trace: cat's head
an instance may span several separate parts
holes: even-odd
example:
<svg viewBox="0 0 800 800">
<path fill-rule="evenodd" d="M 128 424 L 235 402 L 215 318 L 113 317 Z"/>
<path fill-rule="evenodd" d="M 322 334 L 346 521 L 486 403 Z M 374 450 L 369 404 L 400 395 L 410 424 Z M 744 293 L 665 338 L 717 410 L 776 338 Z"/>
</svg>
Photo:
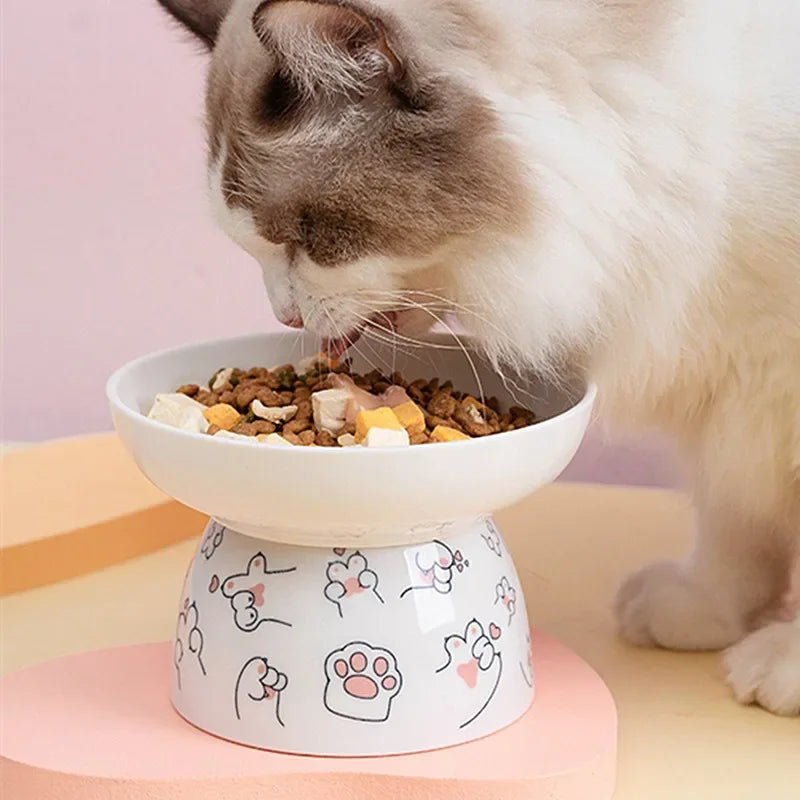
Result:
<svg viewBox="0 0 800 800">
<path fill-rule="evenodd" d="M 211 200 L 217 218 L 228 234 L 259 261 L 276 316 L 286 324 L 307 327 L 332 340 L 353 335 L 370 319 L 386 327 L 434 294 L 453 302 L 463 296 L 458 283 L 479 277 L 465 274 L 481 267 L 473 252 L 517 235 L 529 221 L 529 195 L 519 158 L 492 105 L 476 86 L 474 65 L 484 56 L 475 50 L 477 20 L 471 20 L 462 3 L 434 2 L 413 14 L 414 3 L 373 3 L 361 0 L 159 0 L 212 50 L 206 102 Z"/>
</svg>

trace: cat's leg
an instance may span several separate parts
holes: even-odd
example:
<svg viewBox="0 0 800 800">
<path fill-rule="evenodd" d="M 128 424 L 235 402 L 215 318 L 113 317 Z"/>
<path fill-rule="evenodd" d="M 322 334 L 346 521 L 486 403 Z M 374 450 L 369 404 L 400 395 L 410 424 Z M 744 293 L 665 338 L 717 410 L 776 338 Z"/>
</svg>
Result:
<svg viewBox="0 0 800 800">
<path fill-rule="evenodd" d="M 620 588 L 615 605 L 621 633 L 633 643 L 682 650 L 715 650 L 727 647 L 741 640 L 756 625 L 760 615 L 774 605 L 788 588 L 794 543 L 786 530 L 739 507 L 728 497 L 725 503 L 701 502 L 699 510 L 699 530 L 693 554 L 684 562 L 662 561 L 650 565 L 629 577 Z"/>
<path fill-rule="evenodd" d="M 785 606 L 787 617 L 784 621 L 775 621 L 752 633 L 728 650 L 725 656 L 727 679 L 737 698 L 744 703 L 757 703 L 777 713 L 785 715 L 800 715 L 800 556 L 795 561 L 794 581 L 793 590 L 786 599 Z"/>
</svg>

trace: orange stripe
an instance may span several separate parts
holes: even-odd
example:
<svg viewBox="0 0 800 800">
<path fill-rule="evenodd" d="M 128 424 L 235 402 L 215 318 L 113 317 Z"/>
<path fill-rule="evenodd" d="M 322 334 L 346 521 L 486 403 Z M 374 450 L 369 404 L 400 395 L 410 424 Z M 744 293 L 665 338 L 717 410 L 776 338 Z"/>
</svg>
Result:
<svg viewBox="0 0 800 800">
<path fill-rule="evenodd" d="M 93 572 L 129 559 L 145 555 L 200 534 L 209 517 L 173 501 L 168 501 L 148 508 L 64 533 L 11 546 L 0 550 L 0 597 L 53 583 Z"/>
</svg>

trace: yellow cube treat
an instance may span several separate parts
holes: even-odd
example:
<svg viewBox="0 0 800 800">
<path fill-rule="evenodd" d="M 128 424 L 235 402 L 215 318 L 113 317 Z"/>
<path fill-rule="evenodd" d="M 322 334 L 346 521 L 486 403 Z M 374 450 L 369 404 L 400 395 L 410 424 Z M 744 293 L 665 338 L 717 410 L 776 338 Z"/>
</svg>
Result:
<svg viewBox="0 0 800 800">
<path fill-rule="evenodd" d="M 222 430 L 229 430 L 241 421 L 241 415 L 233 406 L 223 403 L 218 403 L 204 410 L 203 414 L 208 422 Z"/>
<path fill-rule="evenodd" d="M 371 427 L 380 428 L 399 431 L 404 429 L 399 420 L 392 409 L 388 407 L 382 407 L 372 410 L 365 410 L 359 411 L 356 417 L 356 427 L 355 438 L 358 443 L 362 442 L 365 438 Z"/>
<path fill-rule="evenodd" d="M 470 439 L 471 437 L 453 428 L 442 425 L 437 425 L 433 430 L 431 434 L 431 440 L 437 442 L 445 442 Z"/>
<path fill-rule="evenodd" d="M 412 399 L 397 406 L 392 409 L 401 424 L 408 432 L 411 435 L 423 433 L 426 425 L 424 413 Z"/>
</svg>

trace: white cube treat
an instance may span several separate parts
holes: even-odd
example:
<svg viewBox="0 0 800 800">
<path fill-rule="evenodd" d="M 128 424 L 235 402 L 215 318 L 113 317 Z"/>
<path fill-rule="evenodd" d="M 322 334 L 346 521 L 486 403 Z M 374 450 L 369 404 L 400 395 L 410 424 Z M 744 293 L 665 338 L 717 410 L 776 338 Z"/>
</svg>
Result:
<svg viewBox="0 0 800 800">
<path fill-rule="evenodd" d="M 206 407 L 202 404 L 190 397 L 181 393 L 163 393 L 156 395 L 153 405 L 148 414 L 148 418 L 188 431 L 204 433 L 208 430 L 209 424 L 203 413 Z"/>
<path fill-rule="evenodd" d="M 333 435 L 337 435 L 345 425 L 347 408 L 351 398 L 351 393 L 344 389 L 327 389 L 311 394 L 313 416 L 315 428 L 319 431 L 323 430 L 327 431 Z"/>
<path fill-rule="evenodd" d="M 370 447 L 383 447 L 410 446 L 409 436 L 406 430 L 397 430 L 385 428 L 371 427 L 368 431 L 362 443 L 363 446 Z"/>
<path fill-rule="evenodd" d="M 258 439 L 259 442 L 263 444 L 274 446 L 293 447 L 294 445 L 277 433 L 272 433 Z"/>
</svg>

